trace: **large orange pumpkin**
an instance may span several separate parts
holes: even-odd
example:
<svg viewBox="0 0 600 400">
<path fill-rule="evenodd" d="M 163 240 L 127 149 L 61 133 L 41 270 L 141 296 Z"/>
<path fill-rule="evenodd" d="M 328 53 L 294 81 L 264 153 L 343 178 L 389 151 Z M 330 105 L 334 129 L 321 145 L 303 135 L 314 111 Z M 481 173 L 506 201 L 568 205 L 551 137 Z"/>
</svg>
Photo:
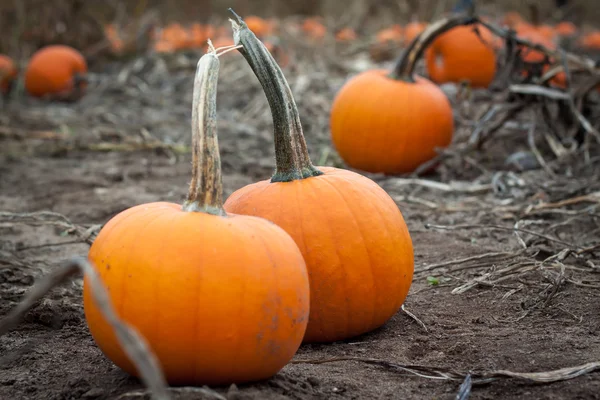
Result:
<svg viewBox="0 0 600 400">
<path fill-rule="evenodd" d="M 479 24 L 477 33 L 472 26 L 458 26 L 439 36 L 435 40 L 426 51 L 426 63 L 429 76 L 436 83 L 468 81 L 474 87 L 488 87 L 496 75 L 496 55 L 493 47 L 495 38 L 489 30 Z"/>
<path fill-rule="evenodd" d="M 18 73 L 17 67 L 11 58 L 5 55 L 0 54 L 0 94 L 7 95 L 11 90 Z"/>
<path fill-rule="evenodd" d="M 88 69 L 86 61 L 79 51 L 71 47 L 63 45 L 51 45 L 43 48 L 34 53 L 31 58 L 25 72 L 25 87 L 29 94 L 36 97 L 67 98 L 79 97 L 83 92 L 86 86 L 85 78 Z"/>
<path fill-rule="evenodd" d="M 387 193 L 373 181 L 361 175 L 342 169 L 313 166 L 308 154 L 296 105 L 288 84 L 281 70 L 263 45 L 239 17 L 234 26 L 236 44 L 244 45 L 239 50 L 249 63 L 262 85 L 270 105 L 275 126 L 276 171 L 271 179 L 249 185 L 233 193 L 224 204 L 228 212 L 260 216 L 269 219 L 283 228 L 294 238 L 306 260 L 311 288 L 311 311 L 304 342 L 326 342 L 345 339 L 370 331 L 381 326 L 397 312 L 408 293 L 413 274 L 413 249 L 411 239 L 401 212 Z"/>
<path fill-rule="evenodd" d="M 194 86 L 193 135 L 193 176 L 187 201 L 184 205 L 160 202 L 139 205 L 121 212 L 104 226 L 90 249 L 89 257 L 108 290 L 111 301 L 121 320 L 132 326 L 144 337 L 155 354 L 168 382 L 173 385 L 227 384 L 266 379 L 278 372 L 294 355 L 301 343 L 309 317 L 309 283 L 305 262 L 297 246 L 289 235 L 271 222 L 257 217 L 228 214 L 223 210 L 220 165 L 216 133 L 216 93 L 218 62 L 216 54 L 212 51 L 200 60 Z M 93 301 L 87 281 L 84 285 L 84 302 L 86 319 L 93 338 L 107 357 L 130 374 L 137 375 L 136 370 L 118 343 L 112 330 Z"/>
<path fill-rule="evenodd" d="M 447 98 L 440 88 L 425 78 L 414 76 L 413 72 L 415 65 L 428 43 L 434 40 L 436 36 L 465 21 L 450 20 L 446 19 L 432 24 L 413 42 L 390 73 L 383 70 L 366 71 L 348 80 L 337 94 L 332 106 L 330 123 L 332 140 L 341 158 L 351 167 L 368 172 L 393 174 L 411 172 L 424 163 L 432 159 L 436 154 L 436 148 L 445 148 L 451 141 L 454 129 L 452 108 Z"/>
</svg>

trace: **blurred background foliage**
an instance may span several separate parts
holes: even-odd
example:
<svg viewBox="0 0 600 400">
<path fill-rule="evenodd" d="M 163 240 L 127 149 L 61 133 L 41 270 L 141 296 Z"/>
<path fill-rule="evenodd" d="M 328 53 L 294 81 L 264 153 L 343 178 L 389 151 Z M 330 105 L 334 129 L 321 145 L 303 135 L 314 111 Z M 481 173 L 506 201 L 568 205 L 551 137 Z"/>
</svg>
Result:
<svg viewBox="0 0 600 400">
<path fill-rule="evenodd" d="M 37 49 L 47 44 L 58 43 L 68 44 L 81 50 L 86 54 L 94 51 L 104 37 L 104 25 L 113 23 L 140 36 L 138 32 L 175 21 L 182 23 L 196 22 L 205 23 L 228 18 L 227 8 L 231 7 L 242 16 L 253 15 L 264 17 L 286 17 L 296 15 L 318 15 L 324 17 L 328 24 L 335 27 L 350 26 L 360 33 L 378 29 L 391 23 L 405 23 L 413 18 L 428 22 L 455 7 L 456 0 L 236 0 L 107 0 L 103 1 L 73 0 L 0 0 L 0 53 L 8 54 L 18 59 L 24 59 Z M 492 17 L 499 16 L 506 11 L 514 9 L 529 19 L 531 3 L 538 6 L 541 20 L 553 22 L 565 18 L 581 26 L 600 25 L 600 8 L 597 0 L 579 0 L 567 1 L 567 7 L 559 10 L 557 0 L 476 0 L 478 10 Z"/>
</svg>

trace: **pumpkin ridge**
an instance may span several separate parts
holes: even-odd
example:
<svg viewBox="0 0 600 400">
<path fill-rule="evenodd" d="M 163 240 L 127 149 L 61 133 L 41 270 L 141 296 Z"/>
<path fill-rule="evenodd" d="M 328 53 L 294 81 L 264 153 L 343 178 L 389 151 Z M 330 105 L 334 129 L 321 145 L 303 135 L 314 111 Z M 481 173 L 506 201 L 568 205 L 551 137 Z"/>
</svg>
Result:
<svg viewBox="0 0 600 400">
<path fill-rule="evenodd" d="M 122 283 L 119 298 L 121 300 L 119 304 L 115 304 L 115 309 L 121 317 L 125 319 L 125 311 L 124 309 L 127 296 L 126 289 L 128 279 L 126 279 L 129 271 L 129 266 L 132 258 L 134 254 L 134 251 L 130 251 L 127 256 L 123 264 L 128 266 L 125 268 L 123 268 L 121 279 L 118 280 Z M 136 244 L 140 245 L 140 236 L 143 236 L 148 226 L 164 214 L 158 214 L 144 224 L 143 229 L 138 230 L 137 235 L 136 234 L 137 239 Z M 123 231 L 125 233 L 127 232 Z"/>
<path fill-rule="evenodd" d="M 118 297 L 122 300 L 118 310 L 123 319 L 127 319 L 126 312 L 124 306 L 127 301 L 128 286 L 132 280 L 126 278 L 130 271 L 130 261 L 132 257 L 134 257 L 137 252 L 135 249 L 144 244 L 146 241 L 141 239 L 147 235 L 148 227 L 155 223 L 162 218 L 167 216 L 172 218 L 173 217 L 169 214 L 158 213 L 141 228 L 138 230 L 135 243 L 131 251 L 129 252 L 126 263 L 123 264 L 128 266 L 123 269 L 123 274 L 121 280 L 123 283 L 120 296 Z M 155 334 L 159 331 L 156 326 L 152 333 Z M 158 297 L 155 291 L 154 298 Z M 154 276 L 156 283 L 156 276 Z M 156 321 L 159 318 L 155 318 Z"/>
<path fill-rule="evenodd" d="M 381 186 L 377 185 L 377 183 L 373 182 L 376 186 L 370 185 L 371 187 L 369 191 L 382 201 L 383 199 L 386 203 L 390 204 L 390 209 L 392 205 L 397 209 L 397 204 Z M 388 221 L 383 215 L 381 209 L 376 208 L 379 215 L 384 225 L 389 237 L 391 237 Z M 403 234 L 407 237 L 411 237 L 407 227 L 403 216 L 400 211 L 400 218 L 404 224 L 400 226 L 403 230 Z M 412 277 L 414 274 L 414 248 L 411 241 L 410 246 L 411 257 L 413 264 L 413 268 L 411 272 L 411 283 L 412 281 Z M 355 181 L 349 179 L 351 176 L 344 176 L 341 178 L 346 180 L 350 183 L 353 183 Z M 401 303 L 397 305 L 397 309 L 403 304 L 406 298 L 404 298 Z M 394 213 L 396 210 L 394 208 Z"/>
<path fill-rule="evenodd" d="M 334 232 L 329 223 L 323 225 L 328 227 L 329 236 L 334 244 L 334 253 L 337 259 L 337 263 L 343 270 L 344 266 L 337 247 L 337 240 L 335 240 Z M 348 332 L 351 319 L 350 312 L 350 305 L 348 296 L 345 296 L 345 327 L 344 331 Z M 343 280 L 344 288 L 345 292 L 348 292 L 348 274 L 345 269 L 344 269 Z M 311 185 L 313 193 L 317 193 L 317 197 L 321 197 L 318 192 L 317 185 Z M 329 222 L 327 213 L 323 213 L 325 219 Z M 324 333 L 324 328 L 322 325 L 320 331 Z M 326 182 L 326 179 L 321 179 L 321 181 Z"/>
<path fill-rule="evenodd" d="M 372 289 L 373 287 L 375 295 L 374 297 L 371 315 L 371 324 L 368 326 L 373 326 L 375 321 L 376 312 L 377 306 L 377 297 L 379 292 L 377 286 L 375 277 L 375 273 L 373 269 L 373 258 L 368 248 L 365 244 L 365 237 L 362 231 L 362 229 L 354 212 L 348 203 L 345 197 L 338 188 L 326 179 L 323 179 L 323 182 L 327 183 L 338 195 L 342 200 L 343 203 L 346 207 L 350 216 L 351 216 L 355 223 L 358 232 L 361 238 L 361 242 L 368 260 L 369 260 L 369 269 L 371 277 Z M 348 311 L 350 312 L 350 307 L 348 307 Z M 343 176 L 339 177 L 343 180 Z"/>
</svg>

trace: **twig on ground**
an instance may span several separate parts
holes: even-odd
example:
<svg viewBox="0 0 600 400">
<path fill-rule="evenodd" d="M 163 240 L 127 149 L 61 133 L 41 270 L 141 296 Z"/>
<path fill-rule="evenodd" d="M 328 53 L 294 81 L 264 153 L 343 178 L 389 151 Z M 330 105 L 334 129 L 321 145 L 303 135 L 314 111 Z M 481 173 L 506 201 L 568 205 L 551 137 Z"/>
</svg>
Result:
<svg viewBox="0 0 600 400">
<path fill-rule="evenodd" d="M 515 372 L 507 370 L 496 370 L 477 372 L 471 372 L 472 384 L 485 384 L 495 380 L 504 379 L 516 379 L 531 383 L 551 383 L 573 379 L 586 374 L 600 370 L 600 361 L 550 371 L 536 372 Z M 318 365 L 330 363 L 351 361 L 380 366 L 398 372 L 404 372 L 424 378 L 431 379 L 440 380 L 463 381 L 468 374 L 447 368 L 412 364 L 398 363 L 379 359 L 346 356 L 326 359 L 300 359 L 290 361 L 293 364 L 314 364 Z"/>
<path fill-rule="evenodd" d="M 401 307 L 402 312 L 403 312 L 413 320 L 424 329 L 425 332 L 429 332 L 429 331 L 425 324 L 414 314 L 405 308 L 405 307 L 404 303 Z"/>
<path fill-rule="evenodd" d="M 151 396 L 154 400 L 167 400 L 171 398 L 166 389 L 167 385 L 157 360 L 145 341 L 134 328 L 123 322 L 119 319 L 113 308 L 107 291 L 90 262 L 83 258 L 74 258 L 52 272 L 33 286 L 20 304 L 15 307 L 0 323 L 0 337 L 18 325 L 28 311 L 53 288 L 70 279 L 78 273 L 82 273 L 89 282 L 93 299 L 106 320 L 111 325 L 122 348 L 136 367 L 141 379 L 150 390 Z"/>
</svg>

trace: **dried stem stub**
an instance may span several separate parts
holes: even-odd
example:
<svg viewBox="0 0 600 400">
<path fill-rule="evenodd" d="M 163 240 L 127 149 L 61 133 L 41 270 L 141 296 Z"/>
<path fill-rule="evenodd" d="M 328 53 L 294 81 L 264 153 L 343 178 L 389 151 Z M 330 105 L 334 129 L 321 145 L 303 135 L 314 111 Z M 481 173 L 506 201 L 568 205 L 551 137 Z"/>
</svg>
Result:
<svg viewBox="0 0 600 400">
<path fill-rule="evenodd" d="M 217 52 L 209 40 L 209 52 L 199 59 L 193 87 L 192 120 L 192 177 L 187 198 L 183 206 L 184 211 L 203 212 L 215 215 L 225 215 L 223 204 L 221 166 L 217 134 L 217 121 L 216 102 L 219 67 L 219 61 Z"/>
<path fill-rule="evenodd" d="M 288 83 L 283 74 L 282 70 L 264 45 L 247 26 L 240 16 L 230 9 L 236 19 L 231 21 L 234 34 L 234 42 L 242 47 L 238 49 L 252 69 L 262 86 L 270 106 L 273 118 L 276 161 L 276 171 L 270 181 L 274 182 L 285 182 L 317 176 L 323 174 L 312 163 L 309 156 L 301 125 L 297 106 Z"/>
</svg>

